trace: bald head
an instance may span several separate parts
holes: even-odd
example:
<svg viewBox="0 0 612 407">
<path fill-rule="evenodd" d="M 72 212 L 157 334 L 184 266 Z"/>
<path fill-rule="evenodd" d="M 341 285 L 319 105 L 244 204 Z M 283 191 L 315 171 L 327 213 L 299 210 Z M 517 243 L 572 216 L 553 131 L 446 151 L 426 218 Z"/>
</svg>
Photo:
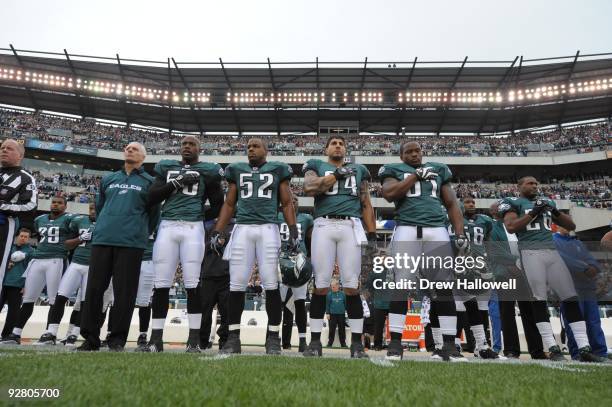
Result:
<svg viewBox="0 0 612 407">
<path fill-rule="evenodd" d="M 0 146 L 0 163 L 2 167 L 15 167 L 20 165 L 24 157 L 25 150 L 23 144 L 13 139 L 6 139 Z"/>
</svg>

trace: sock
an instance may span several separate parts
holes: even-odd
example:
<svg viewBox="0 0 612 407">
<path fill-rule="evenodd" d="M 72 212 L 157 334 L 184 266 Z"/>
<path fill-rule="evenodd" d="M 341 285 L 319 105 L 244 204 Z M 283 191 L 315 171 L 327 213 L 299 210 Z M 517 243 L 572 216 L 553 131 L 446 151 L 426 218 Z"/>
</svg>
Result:
<svg viewBox="0 0 612 407">
<path fill-rule="evenodd" d="M 79 326 L 75 326 L 72 331 L 72 335 L 74 335 L 78 337 L 80 334 L 80 328 Z"/>
<path fill-rule="evenodd" d="M 326 295 L 315 294 L 313 293 L 310 306 L 310 319 L 311 341 L 320 341 L 321 332 L 323 327 L 323 318 L 325 314 L 326 300 Z"/>
<path fill-rule="evenodd" d="M 59 324 L 49 324 L 46 332 L 49 333 L 50 333 L 54 336 L 57 337 L 57 333 L 59 328 Z"/>
<path fill-rule="evenodd" d="M 391 338 L 391 340 L 399 340 L 401 341 L 406 319 L 407 307 L 407 301 L 393 301 L 390 305 L 388 317 L 389 321 L 389 327 Z"/>
<path fill-rule="evenodd" d="M 68 336 L 73 335 L 78 336 L 80 333 L 80 329 L 79 325 L 80 319 L 80 311 L 75 311 L 74 308 L 71 314 L 69 329 L 67 335 Z"/>
<path fill-rule="evenodd" d="M 147 306 L 145 307 L 140 307 L 139 310 L 139 331 L 146 334 L 148 332 L 150 317 L 151 319 L 151 306 Z"/>
<path fill-rule="evenodd" d="M 14 328 L 12 332 L 13 335 L 21 336 L 22 332 L 22 328 Z"/>
<path fill-rule="evenodd" d="M 346 295 L 346 307 L 348 318 L 348 323 L 351 330 L 351 341 L 354 343 L 361 343 L 361 338 L 363 330 L 363 307 L 360 295 Z"/>
<path fill-rule="evenodd" d="M 475 341 L 475 349 L 478 350 L 484 349 L 488 348 L 488 344 L 486 340 L 486 335 L 484 329 L 484 325 L 480 324 L 482 325 L 478 325 L 470 326 L 470 328 L 474 337 Z"/>
<path fill-rule="evenodd" d="M 66 335 L 67 336 L 73 335 L 73 332 L 75 328 L 75 325 L 73 324 L 69 324 L 69 325 Z"/>
<path fill-rule="evenodd" d="M 476 299 L 472 299 L 463 303 L 466 309 L 466 314 L 470 327 L 470 329 L 474 337 L 475 343 L 475 350 L 479 351 L 478 350 L 489 347 L 486 341 L 486 336 L 482 319 L 482 311 L 480 311 Z"/>
<path fill-rule="evenodd" d="M 21 335 L 21 331 L 29 319 L 33 312 L 34 307 L 34 303 L 23 303 L 20 310 L 17 325 L 16 323 L 15 328 L 19 328 L 19 334 L 15 334 L 17 335 Z"/>
<path fill-rule="evenodd" d="M 169 298 L 169 288 L 155 288 L 152 301 L 152 319 L 151 323 L 152 327 L 151 337 L 151 341 L 161 341 L 163 337 L 163 331 L 168 310 Z"/>
<path fill-rule="evenodd" d="M 245 291 L 230 291 L 229 297 L 228 310 L 228 329 L 229 333 L 240 334 L 240 330 L 241 316 L 244 309 L 245 303 Z"/>
<path fill-rule="evenodd" d="M 305 300 L 294 300 L 295 314 L 295 319 L 299 334 L 299 338 L 305 337 L 306 333 L 307 323 L 306 311 L 305 306 Z"/>
<path fill-rule="evenodd" d="M 266 290 L 266 310 L 268 317 L 268 335 L 278 337 L 282 320 L 282 302 L 279 289 L 275 289 L 273 290 Z"/>
<path fill-rule="evenodd" d="M 550 322 L 546 321 L 547 322 L 537 322 L 536 324 L 544 345 L 544 349 L 547 350 L 554 346 L 558 346 L 555 340 Z"/>
<path fill-rule="evenodd" d="M 196 288 L 190 288 L 186 289 L 187 293 L 187 311 L 188 315 L 189 335 L 189 343 L 199 343 L 199 330 L 200 332 L 202 314 L 201 307 L 201 299 L 200 290 L 197 286 Z"/>
<path fill-rule="evenodd" d="M 441 349 L 443 345 L 443 338 L 439 327 L 432 327 L 432 335 L 436 349 Z"/>
<path fill-rule="evenodd" d="M 569 323 L 569 327 L 570 327 L 574 336 L 578 349 L 581 349 L 589 345 L 590 347 L 587 333 L 585 321 L 578 321 Z"/>
<path fill-rule="evenodd" d="M 108 319 L 107 332 L 110 333 L 113 331 L 114 323 L 114 313 L 113 311 L 114 307 L 109 307 L 109 312 L 108 310 L 109 315 Z"/>
<path fill-rule="evenodd" d="M 455 340 L 455 345 L 457 346 L 461 346 L 461 341 L 460 337 L 457 337 L 456 335 Z"/>
<path fill-rule="evenodd" d="M 55 324 L 60 324 L 63 317 L 65 308 L 65 304 L 68 302 L 68 298 L 64 296 L 58 294 L 56 297 L 55 302 L 50 308 L 48 315 L 48 325 Z M 57 329 L 54 334 L 56 336 Z M 71 318 L 72 320 L 72 315 Z"/>
</svg>

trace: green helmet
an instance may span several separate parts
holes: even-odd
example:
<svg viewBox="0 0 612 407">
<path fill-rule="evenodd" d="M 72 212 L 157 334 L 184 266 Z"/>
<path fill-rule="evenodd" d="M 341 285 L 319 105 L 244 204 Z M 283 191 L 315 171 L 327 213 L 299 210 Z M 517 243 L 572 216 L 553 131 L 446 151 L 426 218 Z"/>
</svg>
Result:
<svg viewBox="0 0 612 407">
<path fill-rule="evenodd" d="M 279 270 L 279 278 L 282 282 L 284 284 L 290 287 L 299 287 L 309 282 L 312 276 L 312 266 L 309 258 L 301 251 L 295 252 L 291 252 L 283 249 L 280 254 L 278 266 Z"/>
</svg>

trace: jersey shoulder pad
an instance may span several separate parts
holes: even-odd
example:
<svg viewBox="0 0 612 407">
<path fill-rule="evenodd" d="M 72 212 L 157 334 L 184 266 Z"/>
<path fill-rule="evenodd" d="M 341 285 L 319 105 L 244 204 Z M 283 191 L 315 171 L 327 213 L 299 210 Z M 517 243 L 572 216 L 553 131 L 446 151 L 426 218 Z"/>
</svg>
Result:
<svg viewBox="0 0 612 407">
<path fill-rule="evenodd" d="M 165 177 L 167 172 L 172 165 L 176 164 L 176 160 L 162 160 L 155 164 L 153 171 L 156 176 Z"/>
<path fill-rule="evenodd" d="M 504 198 L 498 207 L 498 213 L 502 215 L 502 217 L 505 213 L 510 212 L 515 212 L 519 213 L 520 209 L 520 205 L 518 201 L 518 198 L 514 197 L 509 197 L 511 198 Z"/>
<path fill-rule="evenodd" d="M 281 181 L 285 180 L 286 179 L 290 179 L 293 175 L 293 171 L 290 165 L 289 165 L 285 163 L 275 161 L 273 162 L 269 163 L 273 165 L 273 170 L 279 177 Z"/>
<path fill-rule="evenodd" d="M 308 171 L 312 170 L 318 173 L 322 161 L 319 159 L 309 159 L 302 167 L 302 173 L 304 174 Z"/>
<path fill-rule="evenodd" d="M 386 178 L 392 178 L 401 179 L 403 176 L 403 171 L 400 171 L 398 167 L 402 164 L 390 163 L 392 164 L 386 164 L 380 167 L 378 173 L 378 177 L 382 182 Z"/>
<path fill-rule="evenodd" d="M 435 170 L 443 180 L 443 182 L 447 182 L 451 180 L 452 176 L 452 172 L 449 167 L 445 164 L 436 162 L 430 162 L 432 163 L 427 163 L 428 166 L 433 166 Z"/>
<path fill-rule="evenodd" d="M 362 181 L 370 181 L 371 179 L 371 175 L 369 171 L 365 165 L 361 164 L 356 164 L 356 166 L 361 173 L 362 175 Z"/>
<path fill-rule="evenodd" d="M 46 218 L 48 218 L 48 215 L 47 214 L 44 214 L 37 216 L 34 221 L 36 222 L 38 221 L 42 221 Z"/>
<path fill-rule="evenodd" d="M 238 175 L 236 175 L 240 173 L 240 163 L 231 163 L 225 168 L 224 175 L 226 179 L 227 180 L 231 182 L 237 183 L 237 179 Z"/>
</svg>

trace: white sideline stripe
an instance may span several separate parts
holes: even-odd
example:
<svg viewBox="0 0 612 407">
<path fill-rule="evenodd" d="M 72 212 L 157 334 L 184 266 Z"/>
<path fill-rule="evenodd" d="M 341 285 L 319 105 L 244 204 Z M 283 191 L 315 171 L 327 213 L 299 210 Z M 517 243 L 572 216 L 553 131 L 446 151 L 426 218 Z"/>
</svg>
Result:
<svg viewBox="0 0 612 407">
<path fill-rule="evenodd" d="M 370 358 L 369 361 L 375 365 L 381 367 L 389 368 L 390 367 L 395 367 L 395 365 L 390 361 L 383 358 Z"/>
</svg>

